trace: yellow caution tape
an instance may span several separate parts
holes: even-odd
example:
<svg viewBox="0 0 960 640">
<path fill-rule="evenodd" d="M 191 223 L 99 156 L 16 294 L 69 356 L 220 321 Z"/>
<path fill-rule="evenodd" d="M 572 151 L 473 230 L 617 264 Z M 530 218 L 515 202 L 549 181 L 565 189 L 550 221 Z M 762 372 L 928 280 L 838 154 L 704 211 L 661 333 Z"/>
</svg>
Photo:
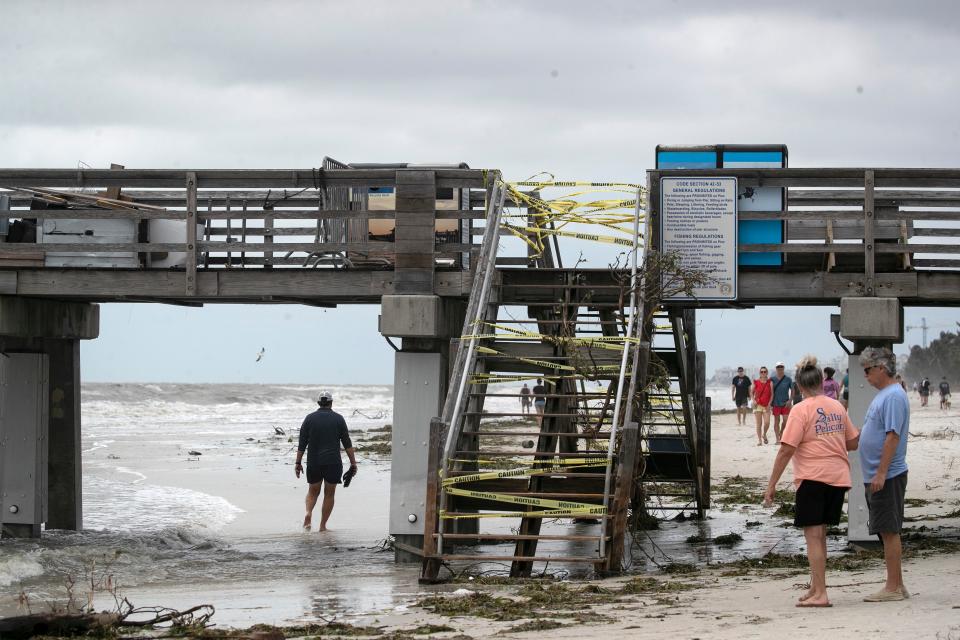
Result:
<svg viewBox="0 0 960 640">
<path fill-rule="evenodd" d="M 447 494 L 504 503 L 522 505 L 530 507 L 539 507 L 553 511 L 589 512 L 598 506 L 594 504 L 518 495 L 514 495 L 454 488 L 447 488 Z M 605 512 L 604 508 L 600 506 L 600 513 Z"/>
<path fill-rule="evenodd" d="M 441 482 L 443 486 L 493 479 L 553 474 L 570 471 L 572 467 L 581 466 L 596 466 L 607 463 L 609 459 L 605 456 L 569 459 L 543 459 L 536 461 L 514 461 L 514 464 L 542 464 L 548 461 L 552 466 L 532 468 L 520 467 L 507 470 L 483 472 L 448 478 Z M 458 460 L 462 462 L 474 462 L 479 464 L 485 462 L 493 462 L 495 461 L 472 460 Z M 564 434 L 558 434 L 561 438 Z"/>
<path fill-rule="evenodd" d="M 645 189 L 642 185 L 634 183 L 608 182 L 597 182 L 562 180 L 551 180 L 538 181 L 530 180 L 508 182 L 509 186 L 520 187 L 547 188 L 559 188 L 580 187 L 584 186 L 591 187 L 606 187 L 638 189 Z"/>
<path fill-rule="evenodd" d="M 476 351 L 489 355 L 497 355 L 521 362 L 554 370 L 579 372 L 591 375 L 603 373 L 620 373 L 620 364 L 601 365 L 592 366 L 588 368 L 583 367 L 579 368 L 574 366 L 555 362 L 507 354 L 489 347 L 479 346 Z"/>
<path fill-rule="evenodd" d="M 592 505 L 588 508 L 573 510 L 534 511 L 467 513 L 452 515 L 445 510 L 439 510 L 438 514 L 440 519 L 472 519 L 501 517 L 540 518 L 559 518 L 592 516 L 605 515 L 607 510 L 601 505 Z"/>
<path fill-rule="evenodd" d="M 547 228 L 531 227 L 518 227 L 508 224 L 501 224 L 503 228 L 507 229 L 516 236 L 529 240 L 522 232 L 522 231 L 547 235 L 552 235 L 592 241 L 623 246 L 634 247 L 634 240 L 625 238 L 619 238 L 611 236 L 578 232 L 571 232 Z"/>
</svg>

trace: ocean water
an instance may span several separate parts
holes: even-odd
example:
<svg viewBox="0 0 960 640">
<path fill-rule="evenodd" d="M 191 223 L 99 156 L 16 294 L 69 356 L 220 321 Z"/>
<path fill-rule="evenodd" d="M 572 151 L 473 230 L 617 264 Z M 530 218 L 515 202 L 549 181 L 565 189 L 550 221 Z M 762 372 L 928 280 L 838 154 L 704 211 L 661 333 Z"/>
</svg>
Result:
<svg viewBox="0 0 960 640">
<path fill-rule="evenodd" d="M 316 581 L 350 560 L 359 575 L 371 575 L 388 585 L 396 572 L 392 552 L 383 552 L 390 482 L 388 461 L 361 456 L 361 473 L 349 489 L 340 489 L 331 534 L 305 534 L 300 530 L 306 482 L 293 476 L 297 431 L 304 416 L 315 408 L 316 386 L 288 385 L 84 384 L 82 388 L 84 531 L 47 531 L 40 540 L 0 540 L 0 616 L 12 614 L 21 593 L 34 603 L 63 600 L 67 582 L 109 576 L 129 594 L 145 598 L 155 589 L 210 585 L 209 591 L 236 584 L 295 580 L 303 589 L 296 597 L 305 602 L 317 601 L 316 591 L 330 591 Z M 383 385 L 327 386 L 334 393 L 336 410 L 346 417 L 355 440 L 391 422 L 392 387 Z M 345 611 L 390 605 L 394 588 L 369 588 L 343 605 Z M 315 605 L 291 608 L 289 617 L 310 619 Z"/>
<path fill-rule="evenodd" d="M 304 415 L 314 409 L 317 387 L 303 385 L 85 384 L 82 391 L 84 531 L 49 531 L 39 540 L 0 540 L 0 616 L 15 614 L 21 594 L 36 606 L 65 599 L 67 583 L 110 578 L 134 604 L 185 607 L 216 598 L 218 623 L 229 625 L 321 619 L 380 611 L 408 603 L 418 592 L 416 565 L 395 565 L 392 551 L 385 549 L 389 508 L 389 460 L 360 454 L 360 473 L 350 488 L 340 488 L 329 534 L 303 533 L 300 528 L 306 483 L 292 474 L 297 432 Z M 355 442 L 392 421 L 392 387 L 388 385 L 333 386 L 334 408 L 346 418 Z M 676 561 L 691 550 L 682 542 L 705 524 L 666 523 L 644 549 L 635 549 L 637 568 L 654 570 L 657 563 L 647 562 L 651 550 Z M 490 412 L 509 412 L 519 405 L 515 398 L 492 398 L 487 407 Z M 711 390 L 715 409 L 729 405 L 728 389 Z M 96 602 L 109 609 L 113 598 L 101 591 Z M 517 385 L 497 385 L 497 393 L 517 392 Z M 719 516 L 713 526 L 726 529 L 730 515 Z M 505 551 L 493 546 L 485 548 L 491 555 Z"/>
</svg>

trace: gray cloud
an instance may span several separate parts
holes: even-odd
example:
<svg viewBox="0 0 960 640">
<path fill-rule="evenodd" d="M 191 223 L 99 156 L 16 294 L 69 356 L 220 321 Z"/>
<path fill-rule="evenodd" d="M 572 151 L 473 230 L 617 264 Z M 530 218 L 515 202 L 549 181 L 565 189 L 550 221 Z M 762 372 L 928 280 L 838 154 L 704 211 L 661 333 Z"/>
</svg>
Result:
<svg viewBox="0 0 960 640">
<path fill-rule="evenodd" d="M 327 154 L 348 161 L 465 161 L 476 167 L 499 168 L 515 179 L 546 169 L 562 177 L 642 180 L 657 143 L 781 142 L 789 144 L 793 166 L 958 166 L 960 83 L 954 67 L 960 56 L 960 4 L 953 2 L 717 2 L 709 0 L 662 2 L 259 2 L 34 2 L 4 1 L 0 52 L 0 164 L 8 166 L 74 166 L 80 159 L 96 167 L 119 161 L 133 167 L 310 167 Z M 91 354 L 110 345 L 106 333 Z M 776 338 L 755 348 L 771 350 Z"/>
</svg>

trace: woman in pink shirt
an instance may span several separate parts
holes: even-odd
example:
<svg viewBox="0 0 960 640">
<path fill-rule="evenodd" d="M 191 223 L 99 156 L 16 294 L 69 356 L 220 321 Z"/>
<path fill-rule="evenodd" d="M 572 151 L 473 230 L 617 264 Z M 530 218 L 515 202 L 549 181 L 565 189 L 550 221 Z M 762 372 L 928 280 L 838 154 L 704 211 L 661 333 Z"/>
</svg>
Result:
<svg viewBox="0 0 960 640">
<path fill-rule="evenodd" d="M 831 367 L 824 367 L 823 372 L 825 376 L 822 386 L 824 395 L 833 399 L 839 400 L 841 388 L 839 383 L 833 378 L 836 370 Z"/>
<path fill-rule="evenodd" d="M 792 459 L 794 480 L 796 487 L 796 514 L 794 525 L 803 528 L 811 576 L 810 588 L 799 600 L 797 607 L 830 607 L 825 581 L 826 549 L 826 526 L 839 524 L 845 493 L 852 486 L 847 452 L 858 448 L 859 432 L 852 423 L 840 402 L 823 394 L 824 380 L 815 357 L 807 356 L 799 363 L 796 378 L 804 400 L 792 408 L 782 435 L 780 448 L 776 457 L 764 498 L 764 506 L 771 506 L 775 495 L 776 485 L 788 464 Z"/>
</svg>

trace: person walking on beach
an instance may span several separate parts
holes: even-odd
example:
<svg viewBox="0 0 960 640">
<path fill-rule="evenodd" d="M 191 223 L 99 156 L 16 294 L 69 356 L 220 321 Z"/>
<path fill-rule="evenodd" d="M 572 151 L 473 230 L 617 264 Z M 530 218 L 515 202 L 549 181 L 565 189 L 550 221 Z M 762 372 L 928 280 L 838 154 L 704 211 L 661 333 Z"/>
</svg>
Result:
<svg viewBox="0 0 960 640">
<path fill-rule="evenodd" d="M 950 387 L 945 376 L 944 376 L 939 384 L 940 400 L 940 410 L 946 410 L 950 408 Z"/>
<path fill-rule="evenodd" d="M 909 401 L 906 393 L 896 381 L 896 358 L 892 351 L 886 348 L 866 347 L 859 357 L 867 382 L 878 390 L 866 413 L 860 439 L 860 460 L 868 510 L 868 530 L 871 535 L 879 535 L 883 545 L 886 570 L 886 582 L 881 590 L 863 599 L 868 602 L 899 601 L 910 597 L 903 583 L 901 562 L 902 550 L 900 537 L 904 515 L 904 499 L 908 475 L 906 456 L 910 417 Z"/>
<path fill-rule="evenodd" d="M 826 396 L 835 400 L 839 400 L 841 391 L 840 389 L 840 385 L 833 377 L 836 371 L 833 367 L 824 367 L 823 370 L 824 375 L 823 388 L 823 394 Z"/>
<path fill-rule="evenodd" d="M 307 451 L 307 462 L 306 475 L 309 486 L 305 501 L 306 511 L 303 523 L 303 529 L 309 531 L 311 527 L 312 515 L 322 489 L 324 494 L 321 509 L 321 520 L 318 531 L 326 531 L 328 521 L 334 506 L 336 488 L 344 474 L 340 451 L 341 444 L 350 460 L 350 470 L 354 475 L 358 469 L 354 450 L 344 418 L 332 410 L 333 396 L 330 391 L 322 391 L 317 398 L 319 409 L 306 416 L 301 426 L 295 466 L 295 474 L 298 479 L 303 471 L 302 458 Z"/>
<path fill-rule="evenodd" d="M 790 411 L 791 401 L 791 394 L 793 382 L 791 378 L 785 374 L 785 366 L 783 362 L 776 362 L 776 374 L 771 380 L 773 387 L 772 411 L 774 432 L 777 444 L 781 443 L 781 435 Z"/>
<path fill-rule="evenodd" d="M 925 376 L 921 379 L 919 387 L 920 401 L 921 407 L 925 407 L 928 406 L 930 391 L 931 384 L 928 377 Z"/>
<path fill-rule="evenodd" d="M 731 395 L 736 407 L 738 425 L 745 425 L 746 423 L 750 396 L 750 392 L 752 385 L 751 379 L 744 374 L 744 369 L 742 366 L 737 368 L 737 374 L 732 380 Z"/>
<path fill-rule="evenodd" d="M 522 413 L 525 415 L 530 413 L 531 397 L 531 393 L 530 389 L 526 383 L 524 383 L 522 388 L 520 391 L 520 400 Z"/>
<path fill-rule="evenodd" d="M 532 390 L 534 398 L 534 406 L 537 416 L 537 421 L 539 426 L 542 426 L 543 416 L 546 400 L 546 388 L 543 383 L 542 379 L 537 378 L 537 383 Z"/>
<path fill-rule="evenodd" d="M 753 411 L 756 422 L 757 446 L 760 446 L 768 442 L 767 435 L 770 425 L 770 403 L 772 399 L 772 384 L 768 377 L 768 371 L 766 367 L 761 367 L 759 371 L 759 378 L 753 382 Z"/>
<path fill-rule="evenodd" d="M 802 359 L 796 375 L 804 400 L 796 405 L 790 413 L 781 437 L 781 445 L 776 457 L 764 497 L 764 507 L 772 506 L 776 491 L 776 486 L 788 463 L 792 461 L 796 488 L 794 526 L 803 528 L 811 577 L 809 590 L 798 599 L 797 607 L 830 607 L 825 579 L 827 527 L 839 525 L 845 494 L 852 485 L 847 451 L 857 449 L 859 433 L 838 401 L 823 394 L 823 377 L 814 357 L 808 356 Z"/>
</svg>

